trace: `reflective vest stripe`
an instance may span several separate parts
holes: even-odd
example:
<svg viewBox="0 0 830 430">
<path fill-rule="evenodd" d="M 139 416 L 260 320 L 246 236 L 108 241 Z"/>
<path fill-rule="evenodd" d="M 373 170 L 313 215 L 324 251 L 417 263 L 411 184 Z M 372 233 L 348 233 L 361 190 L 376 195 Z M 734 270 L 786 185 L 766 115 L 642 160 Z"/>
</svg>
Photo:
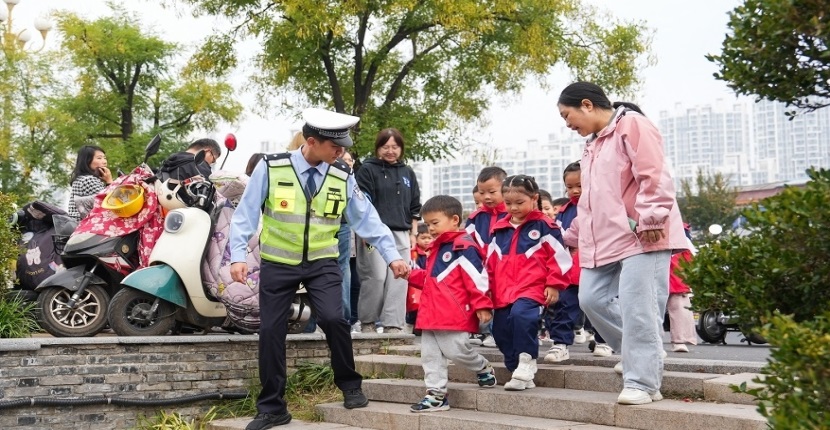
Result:
<svg viewBox="0 0 830 430">
<path fill-rule="evenodd" d="M 264 213 L 264 215 L 269 217 L 277 221 L 289 223 L 294 223 L 305 224 L 305 215 L 286 214 L 276 213 L 266 206 Z M 340 219 L 331 219 L 329 218 L 312 216 L 314 223 L 330 225 L 340 225 Z"/>
</svg>

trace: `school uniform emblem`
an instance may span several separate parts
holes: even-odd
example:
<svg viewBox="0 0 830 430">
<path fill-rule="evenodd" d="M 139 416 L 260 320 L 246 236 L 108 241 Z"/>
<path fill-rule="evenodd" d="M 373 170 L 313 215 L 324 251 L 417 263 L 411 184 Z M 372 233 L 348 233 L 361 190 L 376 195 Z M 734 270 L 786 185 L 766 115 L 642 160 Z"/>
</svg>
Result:
<svg viewBox="0 0 830 430">
<path fill-rule="evenodd" d="M 443 254 L 442 257 L 443 262 L 448 262 L 450 261 L 452 257 L 452 253 L 448 251 Z"/>
<path fill-rule="evenodd" d="M 528 237 L 533 240 L 536 240 L 540 238 L 540 233 L 539 231 L 535 229 L 528 232 Z"/>
</svg>

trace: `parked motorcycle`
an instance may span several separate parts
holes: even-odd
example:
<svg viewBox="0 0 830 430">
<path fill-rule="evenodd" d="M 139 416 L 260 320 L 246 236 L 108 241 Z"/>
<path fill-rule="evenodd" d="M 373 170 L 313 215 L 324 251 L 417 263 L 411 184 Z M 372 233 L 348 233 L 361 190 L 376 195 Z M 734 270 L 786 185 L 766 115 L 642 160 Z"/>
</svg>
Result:
<svg viewBox="0 0 830 430">
<path fill-rule="evenodd" d="M 62 269 L 62 261 L 60 257 L 63 245 L 77 224 L 73 219 L 69 217 L 70 223 L 66 224 L 61 222 L 61 216 L 68 215 L 64 210 L 42 201 L 35 201 L 27 204 L 13 214 L 9 220 L 9 224 L 20 230 L 21 235 L 19 244 L 22 249 L 15 265 L 15 285 L 9 293 L 25 302 L 37 302 L 37 294 L 35 289 L 39 283 Z"/>
<path fill-rule="evenodd" d="M 701 312 L 698 318 L 696 326 L 696 331 L 702 340 L 708 343 L 717 344 L 726 344 L 725 339 L 728 332 L 741 332 L 744 337 L 740 342 L 745 342 L 749 345 L 753 344 L 766 344 L 767 342 L 762 336 L 756 333 L 752 332 L 749 328 L 739 325 L 735 316 L 718 309 L 710 309 Z M 711 236 L 719 236 L 723 231 L 723 227 L 717 224 L 713 224 L 708 229 Z"/>
<path fill-rule="evenodd" d="M 38 293 L 38 300 L 40 311 L 40 322 L 43 328 L 54 336 L 67 337 L 94 336 L 107 326 L 107 311 L 110 299 L 120 287 L 121 281 L 125 275 L 139 267 L 139 253 L 140 231 L 135 231 L 119 236 L 88 233 L 74 234 L 65 241 L 61 256 L 66 270 L 55 274 L 42 281 L 35 289 Z M 156 135 L 145 149 L 144 167 L 149 158 L 158 152 L 162 137 Z M 120 209 L 113 208 L 114 213 Z"/>
</svg>

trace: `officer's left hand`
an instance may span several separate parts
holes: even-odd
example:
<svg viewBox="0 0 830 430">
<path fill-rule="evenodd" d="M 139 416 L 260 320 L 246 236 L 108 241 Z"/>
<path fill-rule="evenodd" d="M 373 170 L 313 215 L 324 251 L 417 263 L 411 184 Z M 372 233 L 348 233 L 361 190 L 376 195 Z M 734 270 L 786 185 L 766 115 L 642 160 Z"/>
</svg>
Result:
<svg viewBox="0 0 830 430">
<path fill-rule="evenodd" d="M 405 263 L 403 259 L 393 261 L 389 266 L 389 267 L 393 272 L 395 278 L 398 279 L 402 278 L 407 279 L 409 275 L 410 271 L 410 266 L 406 263 Z"/>
</svg>

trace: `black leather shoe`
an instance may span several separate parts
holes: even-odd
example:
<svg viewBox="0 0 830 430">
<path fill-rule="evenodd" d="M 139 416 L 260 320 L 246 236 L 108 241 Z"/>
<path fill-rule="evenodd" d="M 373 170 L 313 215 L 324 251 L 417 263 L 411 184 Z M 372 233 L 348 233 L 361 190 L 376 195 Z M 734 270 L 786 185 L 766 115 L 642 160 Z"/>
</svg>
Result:
<svg viewBox="0 0 830 430">
<path fill-rule="evenodd" d="M 265 413 L 260 413 L 256 415 L 255 419 L 246 426 L 246 430 L 261 430 L 268 429 L 273 427 L 287 424 L 292 420 L 292 416 L 288 413 L 276 415 Z"/>
<path fill-rule="evenodd" d="M 348 409 L 361 408 L 367 406 L 369 402 L 368 400 L 360 388 L 356 389 L 343 391 L 344 397 L 344 407 Z"/>
</svg>

